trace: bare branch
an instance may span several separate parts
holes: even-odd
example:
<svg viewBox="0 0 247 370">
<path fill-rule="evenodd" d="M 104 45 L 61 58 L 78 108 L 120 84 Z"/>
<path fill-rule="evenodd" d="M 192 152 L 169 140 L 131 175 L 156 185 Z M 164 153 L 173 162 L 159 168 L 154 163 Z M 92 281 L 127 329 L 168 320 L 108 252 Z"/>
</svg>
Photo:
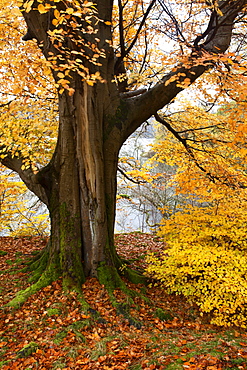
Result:
<svg viewBox="0 0 247 370">
<path fill-rule="evenodd" d="M 119 36 L 120 42 L 121 60 L 123 60 L 124 56 L 126 51 L 125 50 L 124 40 L 123 23 L 123 8 L 121 0 L 118 0 L 119 16 Z M 116 65 L 115 68 L 117 69 Z"/>
<path fill-rule="evenodd" d="M 120 95 L 121 98 L 129 98 L 142 94 L 148 90 L 144 88 L 142 89 L 140 89 L 132 91 L 128 91 L 121 94 Z"/>
<path fill-rule="evenodd" d="M 165 126 L 184 147 L 191 158 L 196 165 L 201 171 L 205 173 L 208 178 L 213 182 L 215 182 L 215 180 L 221 180 L 216 176 L 214 176 L 209 172 L 202 166 L 200 164 L 197 160 L 193 152 L 191 147 L 187 144 L 187 140 L 186 138 L 182 138 L 176 130 L 166 121 L 159 116 L 157 112 L 154 116 L 157 121 L 158 122 Z"/>
<path fill-rule="evenodd" d="M 127 56 L 134 46 L 143 27 L 148 16 L 156 1 L 157 0 L 152 0 L 147 9 L 144 15 L 137 31 L 129 47 L 125 51 L 123 35 L 123 31 L 122 24 L 119 25 L 120 35 L 120 41 L 121 55 L 117 60 L 115 64 L 115 70 L 118 70 L 119 67 L 125 56 L 126 57 Z M 121 0 L 119 0 L 119 1 L 121 8 L 119 8 L 119 21 L 122 20 L 123 23 Z M 121 15 L 121 19 L 120 18 Z"/>
<path fill-rule="evenodd" d="M 208 126 L 195 128 L 182 130 L 177 132 L 179 133 L 177 134 L 182 134 L 190 132 L 199 131 L 206 130 L 212 128 L 216 128 L 223 127 L 221 126 L 225 124 L 221 123 L 220 124 L 210 125 Z"/>
<path fill-rule="evenodd" d="M 143 184 L 147 182 L 145 181 L 141 181 L 135 180 L 127 175 L 125 172 L 126 171 L 124 171 L 118 166 L 117 170 L 118 168 L 118 170 L 125 178 L 133 183 L 138 184 Z"/>
<path fill-rule="evenodd" d="M 178 132 L 166 121 L 162 118 L 156 113 L 154 116 L 157 121 L 166 127 L 168 131 L 172 133 L 177 140 L 183 145 L 186 151 L 191 159 L 195 164 L 199 170 L 203 172 L 207 177 L 208 179 L 214 183 L 217 181 L 232 188 L 238 187 L 242 188 L 246 188 L 243 184 L 239 184 L 237 178 L 235 183 L 235 181 L 228 178 L 226 176 L 222 177 L 216 175 L 211 173 L 211 172 L 204 168 L 198 161 L 193 151 L 199 151 L 204 153 L 208 153 L 207 150 L 203 149 L 195 148 L 189 145 L 188 145 L 187 141 L 190 140 L 186 138 L 182 138 Z M 216 154 L 219 156 L 223 158 L 225 158 L 220 154 Z"/>
</svg>

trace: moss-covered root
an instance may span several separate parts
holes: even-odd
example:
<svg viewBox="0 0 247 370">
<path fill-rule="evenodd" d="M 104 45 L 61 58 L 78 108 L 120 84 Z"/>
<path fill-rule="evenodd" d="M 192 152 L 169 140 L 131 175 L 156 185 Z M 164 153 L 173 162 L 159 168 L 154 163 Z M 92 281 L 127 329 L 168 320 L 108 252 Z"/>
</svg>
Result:
<svg viewBox="0 0 247 370">
<path fill-rule="evenodd" d="M 31 342 L 29 343 L 23 347 L 19 352 L 18 350 L 17 357 L 22 358 L 30 356 L 32 353 L 36 352 L 36 351 L 39 347 L 39 345 L 38 344 L 34 342 Z"/>
<path fill-rule="evenodd" d="M 85 281 L 84 275 L 82 274 L 75 275 L 73 276 L 69 276 L 66 274 L 64 274 L 62 278 L 63 284 L 63 290 L 66 292 L 73 291 L 79 294 L 80 296 L 82 293 L 82 285 Z"/>
<path fill-rule="evenodd" d="M 131 269 L 127 267 L 123 269 L 123 275 L 131 282 L 135 284 L 142 284 L 147 285 L 148 281 L 147 277 L 146 277 Z"/>
<path fill-rule="evenodd" d="M 38 291 L 42 288 L 45 287 L 50 284 L 54 281 L 58 279 L 58 277 L 62 274 L 60 274 L 59 270 L 52 265 L 50 265 L 43 273 L 37 282 L 32 285 L 31 286 L 24 290 L 19 291 L 15 297 L 9 302 L 8 302 L 6 306 L 17 308 L 21 306 L 29 297 Z"/>
<path fill-rule="evenodd" d="M 119 288 L 124 292 L 129 295 L 133 295 L 133 292 L 132 292 L 128 289 L 118 273 L 117 269 L 113 266 L 108 266 L 104 263 L 101 263 L 99 267 L 98 268 L 98 279 L 100 283 L 100 284 L 104 285 L 108 292 L 111 298 L 113 298 L 113 291 L 118 288 Z"/>
<path fill-rule="evenodd" d="M 47 247 L 41 251 L 34 257 L 26 263 L 26 266 L 20 271 L 25 272 L 33 272 L 33 274 L 31 278 L 30 277 L 30 281 L 37 281 L 45 270 L 47 265 L 49 255 Z"/>
<path fill-rule="evenodd" d="M 28 266 L 28 270 L 26 270 L 31 272 L 31 275 L 28 281 L 31 282 L 38 282 L 42 275 L 46 270 L 48 262 L 49 255 L 47 249 L 41 256 L 38 260 L 34 261 Z"/>
<path fill-rule="evenodd" d="M 120 275 L 124 276 L 125 277 L 131 282 L 135 284 L 142 284 L 147 285 L 148 283 L 148 279 L 141 273 L 130 268 L 127 264 L 129 263 L 128 260 L 124 261 L 125 260 L 121 259 L 116 253 L 114 257 L 115 265 Z"/>
<path fill-rule="evenodd" d="M 133 299 L 131 298 L 137 294 L 135 291 L 129 289 L 125 284 L 118 273 L 117 268 L 113 267 L 102 264 L 98 269 L 98 278 L 100 283 L 104 285 L 108 292 L 113 306 L 116 308 L 118 314 L 122 315 L 126 319 L 128 320 L 129 324 L 134 326 L 139 329 L 142 325 L 141 323 L 133 317 L 129 314 L 130 304 L 133 304 Z M 126 294 L 128 302 L 127 304 L 117 302 L 113 293 L 116 288 L 120 289 Z"/>
</svg>

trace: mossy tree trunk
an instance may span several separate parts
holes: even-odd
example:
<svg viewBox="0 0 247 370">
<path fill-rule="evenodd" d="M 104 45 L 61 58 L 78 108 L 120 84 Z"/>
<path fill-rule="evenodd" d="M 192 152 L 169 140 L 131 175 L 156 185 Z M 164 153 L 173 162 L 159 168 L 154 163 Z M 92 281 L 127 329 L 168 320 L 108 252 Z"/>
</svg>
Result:
<svg viewBox="0 0 247 370">
<path fill-rule="evenodd" d="M 57 268 L 61 271 L 66 285 L 80 285 L 86 276 L 97 276 L 97 267 L 102 263 L 114 267 L 119 260 L 114 249 L 114 233 L 116 190 L 116 178 L 118 153 L 122 143 L 120 135 L 114 134 L 115 140 L 111 137 L 114 127 L 111 122 L 113 118 L 111 114 L 105 114 L 107 108 L 103 106 L 106 100 L 108 108 L 112 107 L 108 100 L 102 97 L 109 95 L 105 84 L 100 84 L 90 87 L 79 80 L 74 82 L 79 85 L 74 95 L 70 97 L 66 91 L 59 98 L 59 113 L 60 121 L 57 145 L 52 159 L 48 166 L 41 170 L 37 177 L 40 185 L 45 189 L 47 197 L 47 205 L 50 213 L 51 223 L 51 232 L 48 264 L 57 264 Z M 104 122 L 109 119 L 109 126 Z M 96 98 L 101 95 L 101 99 Z"/>
</svg>

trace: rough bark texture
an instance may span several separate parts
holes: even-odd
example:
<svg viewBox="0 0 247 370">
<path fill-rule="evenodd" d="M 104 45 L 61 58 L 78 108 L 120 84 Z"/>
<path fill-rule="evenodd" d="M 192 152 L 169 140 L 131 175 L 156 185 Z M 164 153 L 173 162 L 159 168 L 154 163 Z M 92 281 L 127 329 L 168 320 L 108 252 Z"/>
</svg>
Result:
<svg viewBox="0 0 247 370">
<path fill-rule="evenodd" d="M 36 175 L 29 170 L 21 171 L 21 160 L 6 158 L 4 164 L 18 172 L 26 184 L 49 208 L 51 220 L 51 235 L 48 253 L 48 268 L 52 265 L 62 273 L 66 286 L 75 285 L 80 286 L 85 276 L 97 276 L 98 271 L 102 271 L 102 266 L 107 266 L 104 271 L 112 271 L 112 279 L 116 271 L 115 268 L 121 265 L 114 249 L 113 236 L 115 216 L 116 180 L 118 153 L 124 141 L 146 120 L 171 101 L 182 89 L 175 81 L 165 84 L 174 74 L 183 72 L 193 83 L 209 66 L 195 62 L 202 51 L 209 53 L 224 53 L 230 43 L 233 23 L 240 9 L 242 9 L 246 1 L 232 1 L 222 8 L 224 15 L 221 19 L 221 23 L 214 27 L 214 34 L 210 33 L 198 51 L 192 53 L 190 66 L 178 66 L 177 71 L 167 74 L 161 82 L 143 94 L 132 97 L 124 96 L 113 81 L 114 71 L 114 51 L 104 40 L 111 40 L 111 27 L 103 22 L 99 22 L 99 47 L 105 49 L 107 58 L 102 58 L 100 67 L 90 65 L 93 74 L 99 69 L 102 77 L 106 82 L 89 86 L 81 80 L 79 75 L 74 74 L 71 85 L 76 91 L 71 97 L 66 91 L 59 96 L 59 129 L 57 145 L 51 162 Z M 43 46 L 42 51 L 47 58 L 50 52 L 57 53 L 47 35 L 49 27 L 49 14 L 40 14 L 34 9 L 24 14 L 29 31 Z M 111 21 L 112 1 L 108 0 L 97 1 L 98 18 Z M 53 78 L 57 79 L 56 71 Z"/>
</svg>

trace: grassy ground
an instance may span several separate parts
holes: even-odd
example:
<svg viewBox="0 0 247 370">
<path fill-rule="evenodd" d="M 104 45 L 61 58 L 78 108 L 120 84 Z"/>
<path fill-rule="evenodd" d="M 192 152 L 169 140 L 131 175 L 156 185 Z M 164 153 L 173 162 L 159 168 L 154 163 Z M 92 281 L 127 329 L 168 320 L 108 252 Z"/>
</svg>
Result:
<svg viewBox="0 0 247 370">
<path fill-rule="evenodd" d="M 18 309 L 3 307 L 18 291 L 28 285 L 28 275 L 20 272 L 24 261 L 32 253 L 42 248 L 46 241 L 35 238 L 25 239 L 0 238 L 0 306 L 0 368 L 4 370 L 27 369 L 73 369 L 88 370 L 120 369 L 140 370 L 165 369 L 169 370 L 198 369 L 212 370 L 217 369 L 247 369 L 247 333 L 239 328 L 220 328 L 208 324 L 207 319 L 201 317 L 196 308 L 189 305 L 182 297 L 167 295 L 164 289 L 159 286 L 147 288 L 126 283 L 137 293 L 133 300 L 123 295 L 121 291 L 115 291 L 115 296 L 120 305 L 117 309 L 112 306 L 106 291 L 95 279 L 88 279 L 83 288 L 84 295 L 91 308 L 87 311 L 83 310 L 75 293 L 64 294 L 59 280 L 32 296 Z M 152 235 L 134 233 L 126 235 L 117 235 L 116 240 L 120 254 L 138 269 L 145 265 L 145 254 L 150 250 L 158 253 L 165 245 Z"/>
</svg>

